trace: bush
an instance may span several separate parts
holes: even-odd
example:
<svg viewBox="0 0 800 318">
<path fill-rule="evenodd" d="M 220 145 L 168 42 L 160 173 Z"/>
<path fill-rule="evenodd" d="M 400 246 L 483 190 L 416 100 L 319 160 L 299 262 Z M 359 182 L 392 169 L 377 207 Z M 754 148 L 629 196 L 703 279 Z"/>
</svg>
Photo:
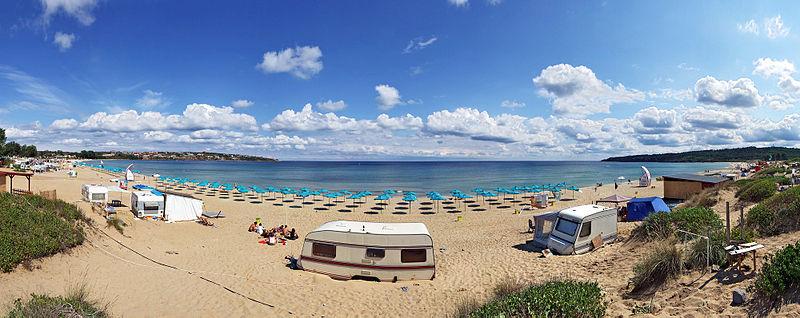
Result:
<svg viewBox="0 0 800 318">
<path fill-rule="evenodd" d="M 670 213 L 655 213 L 646 217 L 632 232 L 632 238 L 636 240 L 648 241 L 661 240 L 665 239 L 671 236 L 674 232 L 670 218 Z"/>
<path fill-rule="evenodd" d="M 17 299 L 7 317 L 12 318 L 45 317 L 95 317 L 97 318 L 110 317 L 106 312 L 106 308 L 102 308 L 95 302 L 88 299 L 88 294 L 84 288 L 80 288 L 65 297 L 53 297 L 42 295 L 32 294 L 32 298 L 24 304 L 21 300 Z"/>
<path fill-rule="evenodd" d="M 482 306 L 467 316 L 472 317 L 604 317 L 606 309 L 606 304 L 603 299 L 603 293 L 597 282 L 583 282 L 571 280 L 561 280 L 528 287 L 519 291 L 497 298 Z"/>
<path fill-rule="evenodd" d="M 654 250 L 641 261 L 634 266 L 634 275 L 631 281 L 632 287 L 631 294 L 635 295 L 652 294 L 665 283 L 669 280 L 680 275 L 683 269 L 682 253 L 674 243 L 670 241 L 655 245 Z"/>
<path fill-rule="evenodd" d="M 777 194 L 762 202 L 751 209 L 746 216 L 746 225 L 756 231 L 759 235 L 766 236 L 770 236 L 795 231 L 800 229 L 800 187 L 793 187 L 785 191 Z"/>
<path fill-rule="evenodd" d="M 672 236 L 676 228 L 698 234 L 705 235 L 715 230 L 722 228 L 723 224 L 720 218 L 712 209 L 702 207 L 676 209 L 668 213 L 654 213 L 645 218 L 642 223 L 633 230 L 632 237 L 639 240 L 648 241 L 662 240 Z M 682 234 L 678 236 L 685 239 L 692 239 Z"/>
<path fill-rule="evenodd" d="M 796 290 L 800 285 L 800 241 L 793 245 L 789 245 L 775 253 L 775 256 L 768 256 L 760 274 L 757 278 L 753 286 L 758 293 L 773 299 L 782 297 L 789 291 Z"/>
<path fill-rule="evenodd" d="M 739 199 L 747 202 L 756 203 L 760 202 L 773 195 L 777 191 L 776 180 L 775 178 L 764 178 L 753 182 L 748 185 L 741 188 L 737 191 L 736 196 Z"/>
<path fill-rule="evenodd" d="M 84 235 L 81 224 L 89 221 L 76 206 L 60 200 L 51 200 L 38 196 L 19 196 L 6 193 L 0 193 L 0 271 L 9 272 L 22 262 L 54 254 L 83 243 Z"/>
</svg>

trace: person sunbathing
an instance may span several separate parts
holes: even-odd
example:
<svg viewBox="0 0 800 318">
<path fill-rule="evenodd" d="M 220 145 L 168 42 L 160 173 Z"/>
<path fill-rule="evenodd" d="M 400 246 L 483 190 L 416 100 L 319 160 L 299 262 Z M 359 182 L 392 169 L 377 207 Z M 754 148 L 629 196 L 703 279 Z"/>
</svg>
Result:
<svg viewBox="0 0 800 318">
<path fill-rule="evenodd" d="M 214 224 L 206 217 L 202 216 L 200 217 L 199 218 L 199 223 L 206 226 L 214 226 Z"/>
<path fill-rule="evenodd" d="M 253 222 L 249 227 L 248 232 L 255 232 L 258 225 L 257 222 Z"/>
<path fill-rule="evenodd" d="M 295 240 L 295 239 L 299 238 L 299 237 L 296 232 L 295 228 L 292 228 L 289 232 L 287 238 L 287 239 L 291 240 Z"/>
<path fill-rule="evenodd" d="M 260 222 L 256 228 L 255 232 L 260 235 L 263 235 L 265 232 L 265 230 L 262 224 Z"/>
</svg>

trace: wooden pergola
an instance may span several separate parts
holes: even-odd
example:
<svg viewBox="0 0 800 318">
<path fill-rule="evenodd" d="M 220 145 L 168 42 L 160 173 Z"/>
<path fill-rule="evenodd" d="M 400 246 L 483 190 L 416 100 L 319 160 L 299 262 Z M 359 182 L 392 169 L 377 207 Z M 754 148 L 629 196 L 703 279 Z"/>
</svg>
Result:
<svg viewBox="0 0 800 318">
<path fill-rule="evenodd" d="M 24 176 L 27 180 L 27 193 L 31 193 L 31 178 L 34 173 L 30 171 L 17 171 L 10 169 L 4 168 L 0 168 L 0 192 L 6 192 L 5 181 L 7 175 L 10 181 L 9 184 L 8 191 L 15 194 L 15 190 L 13 186 L 13 180 L 15 176 Z"/>
</svg>

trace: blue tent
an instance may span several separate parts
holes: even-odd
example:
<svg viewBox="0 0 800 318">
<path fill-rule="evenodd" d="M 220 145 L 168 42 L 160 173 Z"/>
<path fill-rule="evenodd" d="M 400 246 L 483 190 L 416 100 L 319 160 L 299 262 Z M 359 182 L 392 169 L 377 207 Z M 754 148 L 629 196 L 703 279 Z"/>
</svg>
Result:
<svg viewBox="0 0 800 318">
<path fill-rule="evenodd" d="M 640 221 L 642 220 L 652 213 L 670 212 L 670 209 L 661 197 L 644 197 L 642 198 L 635 198 L 630 200 L 627 204 L 627 221 Z"/>
</svg>

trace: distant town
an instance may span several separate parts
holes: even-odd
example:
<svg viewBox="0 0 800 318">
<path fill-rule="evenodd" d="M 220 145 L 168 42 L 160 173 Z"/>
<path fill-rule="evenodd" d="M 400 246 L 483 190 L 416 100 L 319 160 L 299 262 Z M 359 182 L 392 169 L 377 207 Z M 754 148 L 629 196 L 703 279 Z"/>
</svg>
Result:
<svg viewBox="0 0 800 318">
<path fill-rule="evenodd" d="M 45 159 L 53 158 L 76 159 L 113 159 L 136 160 L 186 160 L 209 161 L 248 161 L 271 162 L 276 162 L 277 159 L 265 157 L 239 154 L 232 154 L 209 152 L 125 152 L 111 151 L 109 152 L 84 150 L 79 152 L 68 152 L 67 151 L 38 151 L 38 157 Z"/>
</svg>

